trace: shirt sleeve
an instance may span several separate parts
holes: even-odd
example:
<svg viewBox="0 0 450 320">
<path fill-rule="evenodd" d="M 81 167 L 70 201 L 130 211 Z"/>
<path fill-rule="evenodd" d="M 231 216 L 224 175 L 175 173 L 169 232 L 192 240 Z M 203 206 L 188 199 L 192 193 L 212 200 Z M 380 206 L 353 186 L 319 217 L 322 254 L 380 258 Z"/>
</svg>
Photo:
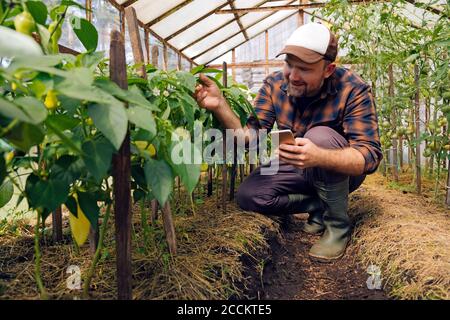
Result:
<svg viewBox="0 0 450 320">
<path fill-rule="evenodd" d="M 367 174 L 373 173 L 378 167 L 382 158 L 382 154 L 378 128 L 378 123 L 375 102 L 369 85 L 363 85 L 350 94 L 344 114 L 343 127 L 351 147 L 359 151 L 363 155 L 365 160 L 364 173 Z"/>
<path fill-rule="evenodd" d="M 251 114 L 247 121 L 247 126 L 256 130 L 259 129 L 264 129 L 271 130 L 276 119 L 276 116 L 272 100 L 273 86 L 269 78 L 266 78 L 254 101 L 254 109 L 256 116 Z"/>
</svg>

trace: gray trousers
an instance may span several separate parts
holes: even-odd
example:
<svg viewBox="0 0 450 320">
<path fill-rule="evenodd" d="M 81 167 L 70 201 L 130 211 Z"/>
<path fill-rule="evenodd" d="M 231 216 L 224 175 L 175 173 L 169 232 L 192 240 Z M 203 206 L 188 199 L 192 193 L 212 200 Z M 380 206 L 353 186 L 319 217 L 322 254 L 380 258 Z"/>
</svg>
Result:
<svg viewBox="0 0 450 320">
<path fill-rule="evenodd" d="M 336 172 L 319 168 L 313 168 L 301 169 L 280 161 L 278 173 L 274 175 L 261 175 L 261 166 L 254 170 L 243 182 L 238 189 L 236 199 L 239 206 L 244 210 L 257 212 L 270 215 L 280 215 L 293 212 L 288 212 L 289 194 L 309 194 L 314 195 L 316 191 L 313 185 L 312 181 L 319 181 L 329 184 L 341 182 L 347 178 L 347 176 Z M 309 139 L 319 147 L 327 149 L 341 149 L 349 146 L 348 141 L 332 128 L 324 126 L 318 126 L 307 131 L 304 137 Z M 365 179 L 365 175 L 349 177 L 349 191 L 352 192 L 358 188 Z"/>
</svg>

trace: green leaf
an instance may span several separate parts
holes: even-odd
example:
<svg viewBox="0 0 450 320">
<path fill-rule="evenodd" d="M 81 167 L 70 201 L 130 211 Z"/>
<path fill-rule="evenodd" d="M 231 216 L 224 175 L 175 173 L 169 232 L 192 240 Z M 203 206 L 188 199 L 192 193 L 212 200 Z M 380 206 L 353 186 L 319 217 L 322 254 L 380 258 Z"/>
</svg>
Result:
<svg viewBox="0 0 450 320">
<path fill-rule="evenodd" d="M 117 84 L 105 78 L 95 79 L 94 85 L 100 88 L 104 91 L 107 92 L 121 100 L 129 102 L 131 104 L 137 105 L 153 111 L 159 111 L 158 107 L 153 104 L 145 98 L 140 89 L 136 86 L 130 86 L 129 90 L 124 90 L 120 88 Z"/>
<path fill-rule="evenodd" d="M 86 49 L 88 51 L 95 51 L 97 47 L 98 43 L 98 33 L 95 27 L 90 22 L 83 18 L 77 18 L 71 19 L 71 23 L 73 30 L 77 36 L 80 41 Z"/>
<path fill-rule="evenodd" d="M 91 225 L 94 230 L 97 229 L 99 213 L 99 208 L 97 204 L 97 201 L 93 195 L 89 193 L 85 192 L 77 192 L 78 198 L 78 202 L 81 209 L 89 221 Z"/>
<path fill-rule="evenodd" d="M 51 52 L 52 52 L 49 48 L 50 36 L 50 32 L 47 28 L 40 24 L 37 24 L 37 29 L 39 36 L 41 40 L 40 40 L 43 45 L 42 47 L 47 54 Z"/>
<path fill-rule="evenodd" d="M 55 86 L 56 90 L 66 96 L 71 98 L 78 99 L 84 101 L 88 101 L 105 104 L 112 104 L 123 105 L 123 103 L 118 100 L 108 93 L 96 87 L 92 86 L 88 86 L 76 83 L 74 83 L 70 81 L 65 81 Z"/>
<path fill-rule="evenodd" d="M 48 113 L 43 102 L 33 97 L 27 96 L 29 97 L 20 97 L 15 99 L 15 103 L 20 106 L 21 106 L 23 111 L 28 115 L 30 120 L 29 122 L 33 124 L 38 124 L 45 120 Z"/>
<path fill-rule="evenodd" d="M 26 113 L 22 110 L 22 108 L 6 100 L 0 98 L 0 115 L 10 119 L 17 119 L 24 122 L 31 123 L 35 123 L 37 122 L 33 119 Z"/>
<path fill-rule="evenodd" d="M 0 186 L 0 208 L 4 207 L 11 199 L 13 195 L 14 192 L 14 188 L 13 183 L 9 180 L 5 180 Z"/>
<path fill-rule="evenodd" d="M 205 70 L 205 66 L 203 65 L 198 65 L 198 66 L 193 68 L 193 69 L 189 72 L 194 75 L 200 73 L 204 68 Z"/>
<path fill-rule="evenodd" d="M 85 142 L 82 146 L 83 155 L 83 159 L 86 165 L 87 170 L 90 172 L 97 182 L 99 182 L 105 177 L 107 172 L 111 165 L 112 156 L 114 152 L 114 148 L 108 140 L 104 139 L 100 139 L 98 140 L 90 140 Z"/>
<path fill-rule="evenodd" d="M 83 161 L 79 158 L 75 156 L 68 155 L 64 155 L 57 159 L 56 161 L 50 168 L 50 172 L 49 176 L 51 179 L 63 181 L 65 184 L 70 185 L 81 176 L 84 165 Z"/>
<path fill-rule="evenodd" d="M 88 112 L 89 116 L 93 119 L 95 125 L 105 136 L 113 145 L 118 151 L 125 137 L 128 127 L 128 120 L 127 113 L 125 109 L 122 105 L 97 104 L 93 104 L 88 106 Z"/>
<path fill-rule="evenodd" d="M 187 95 L 181 95 L 180 97 L 181 107 L 187 123 L 189 129 L 192 129 L 194 124 L 194 116 L 195 110 L 197 107 L 195 100 L 191 97 Z"/>
<path fill-rule="evenodd" d="M 5 178 L 7 174 L 6 167 L 6 162 L 3 153 L 0 153 L 0 184 L 2 183 Z"/>
<path fill-rule="evenodd" d="M 196 78 L 190 73 L 188 72 L 178 71 L 177 70 L 176 75 L 178 79 L 181 83 L 181 85 L 188 89 L 188 90 L 193 92 L 195 90 L 196 82 Z"/>
<path fill-rule="evenodd" d="M 43 180 L 34 174 L 30 174 L 26 182 L 25 190 L 30 207 L 37 209 L 39 208 L 46 209 L 46 211 L 51 212 L 53 211 L 66 201 L 68 196 L 69 190 L 69 186 L 62 181 L 53 179 Z"/>
<path fill-rule="evenodd" d="M 62 0 L 60 4 L 62 6 L 75 6 L 83 10 L 86 10 L 86 8 L 82 5 L 74 1 L 70 0 Z"/>
<path fill-rule="evenodd" d="M 25 69 L 41 71 L 46 73 L 58 75 L 65 78 L 70 76 L 69 72 L 51 67 L 55 66 L 60 63 L 64 60 L 64 55 L 47 55 L 45 56 L 17 56 L 12 62 L 7 69 L 8 72 L 13 73 L 18 69 Z"/>
<path fill-rule="evenodd" d="M 188 191 L 188 193 L 192 193 L 199 180 L 201 170 L 200 172 L 201 163 L 195 164 L 196 161 L 201 162 L 202 155 L 199 149 L 189 140 L 190 136 L 189 132 L 182 128 L 178 128 L 172 135 L 171 153 L 172 165 L 176 174 L 180 177 L 184 185 Z M 184 153 L 185 151 L 191 153 L 186 155 Z M 177 159 L 182 161 L 173 161 Z"/>
<path fill-rule="evenodd" d="M 46 124 L 51 123 L 52 127 L 52 128 L 56 128 L 60 131 L 71 130 L 75 127 L 80 123 L 80 120 L 65 114 L 52 114 L 54 115 L 50 115 L 47 117 Z"/>
<path fill-rule="evenodd" d="M 417 53 L 413 54 L 412 54 L 407 58 L 402 62 L 404 63 L 409 63 L 415 61 L 419 56 L 419 54 Z"/>
<path fill-rule="evenodd" d="M 174 165 L 174 169 L 176 173 L 181 179 L 183 184 L 186 188 L 189 194 L 192 193 L 198 183 L 200 176 L 201 173 L 200 164 L 186 164 L 182 163 L 178 165 Z"/>
<path fill-rule="evenodd" d="M 50 132 L 52 132 L 58 136 L 64 143 L 78 155 L 82 154 L 82 152 L 79 147 L 73 140 L 68 137 L 57 127 L 50 121 L 46 121 L 46 125 Z"/>
<path fill-rule="evenodd" d="M 33 17 L 36 23 L 43 25 L 45 26 L 48 13 L 48 11 L 46 5 L 41 1 L 28 1 L 27 0 L 26 5 L 29 11 Z"/>
<path fill-rule="evenodd" d="M 173 185 L 173 177 L 171 169 L 169 165 L 163 160 L 159 160 L 147 159 L 144 169 L 145 175 L 147 182 L 149 188 L 161 206 L 164 206 L 168 198 L 172 191 Z"/>
<path fill-rule="evenodd" d="M 0 57 L 30 56 L 39 56 L 43 55 L 42 49 L 33 38 L 27 35 L 18 32 L 12 29 L 0 25 Z"/>
<path fill-rule="evenodd" d="M 153 136 L 156 135 L 156 125 L 153 114 L 151 111 L 145 108 L 138 106 L 130 106 L 127 110 L 126 109 L 129 121 L 136 125 L 138 127 L 146 130 L 150 132 Z"/>
<path fill-rule="evenodd" d="M 8 133 L 4 137 L 12 144 L 17 148 L 25 152 L 27 152 L 31 147 L 41 143 L 44 138 L 44 135 L 40 127 L 27 123 L 22 122 L 17 125 Z"/>
<path fill-rule="evenodd" d="M 124 91 L 126 92 L 126 97 L 125 95 L 124 100 L 128 101 L 130 104 L 134 104 L 152 111 L 159 111 L 159 108 L 148 101 L 143 95 L 140 89 L 136 86 L 131 86 L 128 91 Z"/>
<path fill-rule="evenodd" d="M 76 199 L 72 196 L 69 196 L 66 201 L 65 204 L 70 213 L 74 215 L 74 216 L 78 218 L 78 211 Z"/>
</svg>

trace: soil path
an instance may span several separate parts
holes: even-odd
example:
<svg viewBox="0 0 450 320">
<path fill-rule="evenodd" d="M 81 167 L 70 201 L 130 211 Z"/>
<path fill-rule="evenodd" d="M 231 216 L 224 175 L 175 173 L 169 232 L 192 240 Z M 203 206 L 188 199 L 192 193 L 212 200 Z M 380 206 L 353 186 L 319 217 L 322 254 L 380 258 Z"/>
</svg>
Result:
<svg viewBox="0 0 450 320">
<path fill-rule="evenodd" d="M 301 226 L 308 216 L 305 214 L 295 215 L 283 232 L 282 242 L 272 243 L 272 259 L 266 263 L 259 294 L 260 299 L 388 299 L 386 293 L 380 290 L 369 290 L 366 283 L 369 276 L 366 270 L 358 261 L 358 249 L 352 240 L 344 257 L 332 263 L 323 263 L 312 261 L 308 255 L 309 249 L 320 237 L 306 234 L 301 231 Z M 368 201 L 377 202 L 370 198 L 373 188 L 380 188 L 367 181 L 362 187 L 351 195 L 350 204 L 350 215 L 355 226 L 367 219 L 367 213 L 352 205 L 352 200 L 359 199 L 366 196 Z"/>
</svg>

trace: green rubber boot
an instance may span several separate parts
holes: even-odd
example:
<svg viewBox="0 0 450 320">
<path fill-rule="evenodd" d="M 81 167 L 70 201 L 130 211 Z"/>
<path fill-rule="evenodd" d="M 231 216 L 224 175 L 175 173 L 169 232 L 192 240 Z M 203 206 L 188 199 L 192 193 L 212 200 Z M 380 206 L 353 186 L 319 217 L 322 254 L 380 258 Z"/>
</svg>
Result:
<svg viewBox="0 0 450 320">
<path fill-rule="evenodd" d="M 348 243 L 350 239 L 351 230 L 350 225 L 350 220 L 347 212 L 348 208 L 349 180 L 348 178 L 341 182 L 332 184 L 326 184 L 319 182 L 314 182 L 314 186 L 321 200 L 327 205 L 323 215 L 323 221 L 325 228 L 324 235 L 311 247 L 309 254 L 312 259 L 324 262 L 330 262 L 343 256 Z"/>
<path fill-rule="evenodd" d="M 325 229 L 325 227 L 323 223 L 323 217 L 324 209 L 321 205 L 321 207 L 311 211 L 310 210 L 308 219 L 304 224 L 302 228 L 302 231 L 309 234 L 315 235 L 319 235 L 323 233 Z"/>
<path fill-rule="evenodd" d="M 323 203 L 317 195 L 291 194 L 289 194 L 289 213 L 302 212 L 308 212 L 309 216 L 307 222 L 303 224 L 302 231 L 307 233 L 315 235 L 320 234 L 324 231 L 323 218 L 323 214 L 325 207 Z"/>
</svg>

